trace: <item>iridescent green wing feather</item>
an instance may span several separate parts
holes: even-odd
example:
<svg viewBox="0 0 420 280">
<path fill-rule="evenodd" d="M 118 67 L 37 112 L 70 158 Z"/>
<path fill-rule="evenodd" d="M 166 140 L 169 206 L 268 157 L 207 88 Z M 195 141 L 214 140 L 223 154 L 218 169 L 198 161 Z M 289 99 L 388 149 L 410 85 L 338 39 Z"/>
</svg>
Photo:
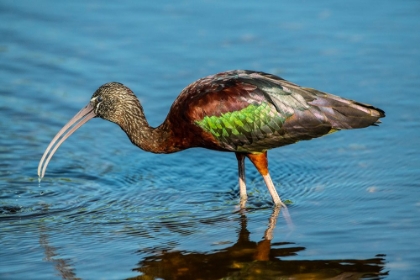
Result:
<svg viewBox="0 0 420 280">
<path fill-rule="evenodd" d="M 223 113 L 219 116 L 205 116 L 203 119 L 196 121 L 196 124 L 209 133 L 220 143 L 226 148 L 230 150 L 248 152 L 262 152 L 272 147 L 265 140 L 273 137 L 279 134 L 287 115 L 279 114 L 274 106 L 268 102 L 264 102 L 259 104 L 251 104 L 241 110 Z"/>
</svg>

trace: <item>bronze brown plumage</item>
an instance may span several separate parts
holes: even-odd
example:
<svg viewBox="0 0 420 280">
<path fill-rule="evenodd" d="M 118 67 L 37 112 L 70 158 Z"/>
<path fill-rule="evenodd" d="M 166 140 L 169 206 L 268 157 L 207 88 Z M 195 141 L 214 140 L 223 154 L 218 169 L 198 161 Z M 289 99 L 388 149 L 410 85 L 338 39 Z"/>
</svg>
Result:
<svg viewBox="0 0 420 280">
<path fill-rule="evenodd" d="M 267 151 L 270 149 L 318 137 L 343 129 L 361 128 L 380 123 L 379 119 L 385 116 L 384 111 L 375 107 L 312 89 L 299 86 L 274 75 L 261 72 L 242 70 L 235 70 L 204 77 L 186 87 L 174 102 L 164 122 L 156 128 L 151 128 L 146 119 L 140 102 L 130 89 L 120 83 L 113 82 L 102 85 L 93 95 L 88 105 L 77 114 L 59 131 L 46 150 L 39 164 L 38 173 L 40 179 L 44 176 L 47 164 L 61 143 L 77 129 L 91 118 L 99 117 L 118 124 L 126 133 L 132 143 L 144 150 L 156 153 L 171 153 L 194 147 L 200 147 L 222 151 L 234 152 L 238 160 L 239 182 L 242 207 L 247 198 L 245 180 L 244 161 L 246 157 L 250 159 L 262 176 L 276 205 L 284 205 L 279 197 L 268 172 Z"/>
</svg>

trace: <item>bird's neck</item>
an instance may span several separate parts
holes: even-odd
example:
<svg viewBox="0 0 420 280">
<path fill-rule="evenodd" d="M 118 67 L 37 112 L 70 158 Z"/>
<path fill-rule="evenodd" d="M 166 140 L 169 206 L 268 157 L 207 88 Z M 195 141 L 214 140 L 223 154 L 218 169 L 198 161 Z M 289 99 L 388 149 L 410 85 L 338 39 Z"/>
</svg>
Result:
<svg viewBox="0 0 420 280">
<path fill-rule="evenodd" d="M 145 151 L 156 153 L 172 153 L 181 150 L 174 145 L 173 141 L 171 141 L 172 137 L 169 126 L 169 123 L 166 121 L 158 127 L 154 128 L 150 126 L 144 114 L 141 104 L 138 108 L 136 108 L 125 115 L 119 123 L 120 126 L 125 132 L 133 144 Z"/>
</svg>

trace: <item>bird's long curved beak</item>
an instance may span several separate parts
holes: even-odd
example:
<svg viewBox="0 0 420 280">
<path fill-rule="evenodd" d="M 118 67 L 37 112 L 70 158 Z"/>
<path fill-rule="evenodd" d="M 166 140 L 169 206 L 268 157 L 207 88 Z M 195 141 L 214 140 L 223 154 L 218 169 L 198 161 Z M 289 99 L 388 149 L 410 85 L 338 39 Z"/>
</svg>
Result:
<svg viewBox="0 0 420 280">
<path fill-rule="evenodd" d="M 48 164 L 50 160 L 58 148 L 71 134 L 88 121 L 96 116 L 93 106 L 89 102 L 89 104 L 79 111 L 55 136 L 45 151 L 39 163 L 38 168 L 38 173 L 39 179 L 43 179 Z"/>
</svg>

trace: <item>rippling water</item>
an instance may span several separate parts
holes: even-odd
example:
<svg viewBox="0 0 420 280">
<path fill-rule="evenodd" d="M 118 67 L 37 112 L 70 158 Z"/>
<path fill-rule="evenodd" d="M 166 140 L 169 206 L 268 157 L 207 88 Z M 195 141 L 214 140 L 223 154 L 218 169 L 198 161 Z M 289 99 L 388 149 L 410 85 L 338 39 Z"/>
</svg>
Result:
<svg viewBox="0 0 420 280">
<path fill-rule="evenodd" d="M 0 279 L 7 279 L 218 279 L 222 278 L 243 279 L 324 279 L 328 278 L 413 279 L 420 277 L 420 176 L 419 133 L 420 39 L 419 1 L 358 1 L 347 2 L 311 1 L 253 1 L 241 2 L 215 1 L 149 2 L 128 1 L 113 4 L 100 1 L 72 1 L 65 4 L 57 1 L 1 1 L 0 52 L 1 78 L 0 97 Z M 388 113 L 380 126 L 354 131 L 344 131 L 322 138 L 270 151 L 269 158 L 272 177 L 282 198 L 289 201 L 290 223 L 284 213 L 274 213 L 265 185 L 251 165 L 247 162 L 247 178 L 250 197 L 246 211 L 239 211 L 236 160 L 233 154 L 194 149 L 171 155 L 157 155 L 146 153 L 133 146 L 118 126 L 95 118 L 69 138 L 52 159 L 44 179 L 39 184 L 36 172 L 38 161 L 52 137 L 89 99 L 98 86 L 108 81 L 120 81 L 134 90 L 141 100 L 151 124 L 156 126 L 163 120 L 172 102 L 183 87 L 200 77 L 229 69 L 255 69 L 279 75 L 294 82 L 375 105 Z"/>
</svg>

